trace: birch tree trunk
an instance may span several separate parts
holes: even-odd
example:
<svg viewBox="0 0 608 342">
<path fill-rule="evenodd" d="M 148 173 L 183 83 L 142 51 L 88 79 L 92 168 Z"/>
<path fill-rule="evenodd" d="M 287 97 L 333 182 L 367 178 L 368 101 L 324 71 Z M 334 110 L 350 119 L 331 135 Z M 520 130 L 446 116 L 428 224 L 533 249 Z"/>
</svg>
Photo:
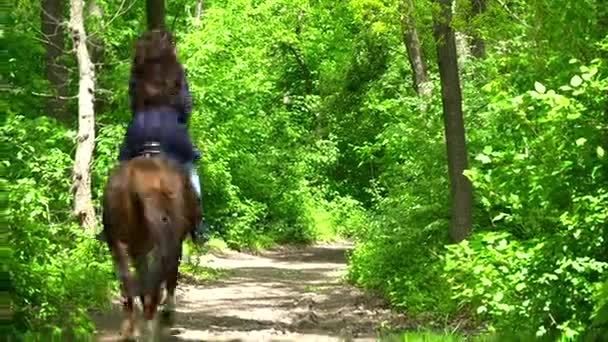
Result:
<svg viewBox="0 0 608 342">
<path fill-rule="evenodd" d="M 408 59 L 413 73 L 413 87 L 420 97 L 430 97 L 432 92 L 427 71 L 427 66 L 424 60 L 423 54 L 416 27 L 414 13 L 414 6 L 412 0 L 402 0 L 401 5 L 401 24 L 403 40 L 408 55 Z"/>
<path fill-rule="evenodd" d="M 70 15 L 69 28 L 77 61 L 79 74 L 78 109 L 78 130 L 75 163 L 73 171 L 74 214 L 79 220 L 82 225 L 91 234 L 97 225 L 97 221 L 92 201 L 91 184 L 91 166 L 95 144 L 94 109 L 95 74 L 94 65 L 91 60 L 86 43 L 86 34 L 84 26 L 84 0 L 70 0 Z"/>
<path fill-rule="evenodd" d="M 197 21 L 201 19 L 202 18 L 203 8 L 203 0 L 198 0 L 196 1 L 195 14 L 195 18 Z"/>
<path fill-rule="evenodd" d="M 433 0 L 440 5 L 440 12 L 434 15 L 434 34 L 436 41 L 440 78 L 446 140 L 451 199 L 451 212 L 450 237 L 453 242 L 461 242 L 469 233 L 472 226 L 472 186 L 469 180 L 464 176 L 463 172 L 468 166 L 461 91 L 460 87 L 455 35 L 451 25 L 451 0 Z"/>
</svg>

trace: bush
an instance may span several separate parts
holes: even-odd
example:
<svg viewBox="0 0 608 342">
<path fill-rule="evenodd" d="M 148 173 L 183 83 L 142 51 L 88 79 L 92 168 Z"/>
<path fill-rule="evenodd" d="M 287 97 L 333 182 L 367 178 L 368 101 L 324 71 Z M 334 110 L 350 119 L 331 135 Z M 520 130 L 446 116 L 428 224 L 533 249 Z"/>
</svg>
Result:
<svg viewBox="0 0 608 342">
<path fill-rule="evenodd" d="M 70 218 L 70 173 L 72 162 L 70 154 L 74 134 L 48 118 L 27 119 L 18 115 L 8 115 L 0 129 L 3 145 L 17 146 L 17 153 L 7 155 L 2 162 L 7 168 L 2 180 L 8 195 L 7 215 L 9 232 L 7 242 L 9 248 L 7 265 L 10 279 L 10 294 L 14 328 L 19 332 L 41 332 L 48 334 L 62 330 L 78 335 L 89 333 L 94 328 L 87 315 L 87 308 L 100 307 L 107 303 L 108 294 L 115 288 L 112 263 L 107 256 L 106 247 L 85 236 L 82 231 Z"/>
<path fill-rule="evenodd" d="M 476 156 L 477 164 L 468 172 L 480 199 L 480 206 L 487 214 L 489 224 L 461 244 L 448 247 L 446 270 L 450 284 L 459 302 L 473 306 L 479 316 L 488 319 L 494 329 L 507 332 L 517 326 L 520 331 L 548 337 L 562 336 L 570 339 L 579 337 L 592 322 L 594 309 L 600 307 L 599 288 L 607 279 L 608 251 L 606 247 L 608 208 L 606 157 L 603 146 L 605 137 L 600 109 L 605 105 L 605 92 L 608 88 L 608 78 L 598 72 L 600 65 L 579 66 L 580 73 L 573 76 L 569 85 L 560 87 L 558 91 L 546 89 L 544 85 L 537 83 L 534 90 L 522 95 L 494 101 L 492 116 L 488 118 L 490 128 L 488 140 L 503 143 L 488 145 Z M 503 115 L 511 117 L 510 121 L 499 120 Z"/>
</svg>

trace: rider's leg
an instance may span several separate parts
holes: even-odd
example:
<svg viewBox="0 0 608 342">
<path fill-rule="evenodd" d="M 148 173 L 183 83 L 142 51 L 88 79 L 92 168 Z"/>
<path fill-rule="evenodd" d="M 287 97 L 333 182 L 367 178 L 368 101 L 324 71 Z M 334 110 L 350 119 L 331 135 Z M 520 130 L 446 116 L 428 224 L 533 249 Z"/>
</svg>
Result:
<svg viewBox="0 0 608 342">
<path fill-rule="evenodd" d="M 193 163 L 192 164 L 191 162 L 186 164 L 186 167 L 189 173 L 191 182 L 194 188 L 197 195 L 197 198 L 200 203 L 201 198 L 201 194 L 200 179 L 197 171 Z"/>
<path fill-rule="evenodd" d="M 186 169 L 189 174 L 191 182 L 194 188 L 196 194 L 199 207 L 203 206 L 202 205 L 202 197 L 201 192 L 200 179 L 196 169 L 192 161 L 185 164 Z M 202 220 L 202 214 L 200 220 L 198 223 L 195 231 L 195 235 L 200 238 L 203 237 L 204 231 L 204 226 Z"/>
</svg>

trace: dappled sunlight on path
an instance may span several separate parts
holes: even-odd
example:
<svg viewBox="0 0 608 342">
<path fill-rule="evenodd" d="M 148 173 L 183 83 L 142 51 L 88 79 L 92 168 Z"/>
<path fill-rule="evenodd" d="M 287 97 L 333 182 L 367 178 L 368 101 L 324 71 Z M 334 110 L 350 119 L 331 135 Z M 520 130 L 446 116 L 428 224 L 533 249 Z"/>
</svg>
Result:
<svg viewBox="0 0 608 342">
<path fill-rule="evenodd" d="M 167 336 L 166 341 L 341 341 L 350 339 L 360 341 L 374 341 L 377 329 L 384 324 L 405 327 L 405 318 L 386 309 L 378 299 L 362 293 L 358 290 L 344 283 L 342 276 L 346 273 L 345 252 L 351 247 L 346 244 L 334 244 L 298 248 L 294 247 L 283 247 L 255 255 L 233 252 L 205 255 L 198 260 L 202 265 L 226 271 L 226 275 L 219 280 L 200 282 L 182 279 L 177 290 L 177 309 L 176 322 Z M 121 315 L 117 306 L 114 312 L 96 318 L 99 330 L 98 341 L 115 341 Z"/>
</svg>

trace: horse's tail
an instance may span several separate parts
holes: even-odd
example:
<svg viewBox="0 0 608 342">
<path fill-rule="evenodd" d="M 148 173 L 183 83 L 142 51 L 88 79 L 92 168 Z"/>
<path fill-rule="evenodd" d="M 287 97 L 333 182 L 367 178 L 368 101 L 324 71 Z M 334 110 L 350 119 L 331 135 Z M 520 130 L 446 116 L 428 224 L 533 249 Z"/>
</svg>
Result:
<svg viewBox="0 0 608 342">
<path fill-rule="evenodd" d="M 134 185 L 131 189 L 131 195 L 137 205 L 142 222 L 147 229 L 150 238 L 154 243 L 153 262 L 144 281 L 144 292 L 150 294 L 153 289 L 159 288 L 169 273 L 178 267 L 179 250 L 178 239 L 176 232 L 176 223 L 172 214 L 171 190 L 161 168 L 149 173 L 144 170 L 133 175 Z"/>
</svg>

